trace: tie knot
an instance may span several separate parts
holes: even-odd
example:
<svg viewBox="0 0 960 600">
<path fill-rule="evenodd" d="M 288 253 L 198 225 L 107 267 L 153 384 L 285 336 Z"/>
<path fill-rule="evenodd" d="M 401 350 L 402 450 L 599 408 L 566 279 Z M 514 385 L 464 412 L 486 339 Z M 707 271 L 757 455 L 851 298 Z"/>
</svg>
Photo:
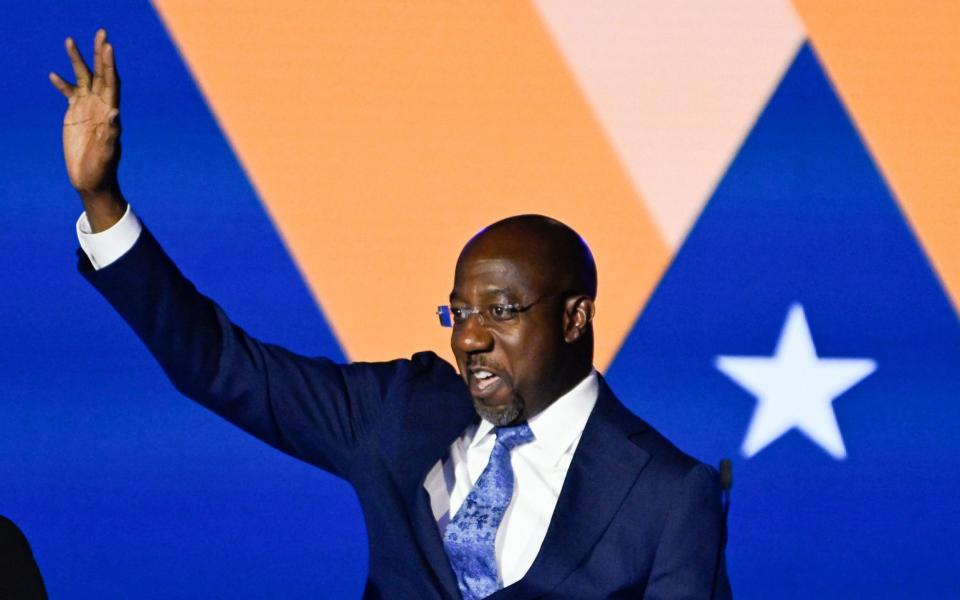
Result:
<svg viewBox="0 0 960 600">
<path fill-rule="evenodd" d="M 498 442 L 509 450 L 511 450 L 516 447 L 533 441 L 535 437 L 528 424 L 525 422 L 519 425 L 507 427 L 496 427 L 495 430 Z"/>
</svg>

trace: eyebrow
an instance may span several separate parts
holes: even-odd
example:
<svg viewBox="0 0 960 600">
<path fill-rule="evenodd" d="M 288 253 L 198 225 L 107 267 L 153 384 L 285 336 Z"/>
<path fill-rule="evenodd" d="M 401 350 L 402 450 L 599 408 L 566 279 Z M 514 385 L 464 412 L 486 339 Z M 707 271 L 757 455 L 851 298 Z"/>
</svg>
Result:
<svg viewBox="0 0 960 600">
<path fill-rule="evenodd" d="M 513 296 L 514 294 L 513 290 L 506 288 L 488 288 L 483 290 L 483 295 L 498 295 Z M 456 291 L 452 291 L 449 297 L 449 301 L 452 302 L 460 298 Z"/>
</svg>

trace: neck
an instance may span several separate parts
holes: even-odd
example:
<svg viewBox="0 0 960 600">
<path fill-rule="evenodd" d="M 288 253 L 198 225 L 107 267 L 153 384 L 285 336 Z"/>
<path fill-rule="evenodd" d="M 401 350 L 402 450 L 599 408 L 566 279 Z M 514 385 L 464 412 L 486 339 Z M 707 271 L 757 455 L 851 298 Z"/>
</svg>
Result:
<svg viewBox="0 0 960 600">
<path fill-rule="evenodd" d="M 558 399 L 567 393 L 580 383 L 592 372 L 593 368 L 592 364 L 588 362 L 586 363 L 578 363 L 562 370 L 563 376 L 559 378 L 557 384 L 547 398 L 549 399 L 538 406 L 531 412 L 528 405 L 526 414 L 522 418 L 529 419 L 537 415 L 551 405 Z"/>
</svg>

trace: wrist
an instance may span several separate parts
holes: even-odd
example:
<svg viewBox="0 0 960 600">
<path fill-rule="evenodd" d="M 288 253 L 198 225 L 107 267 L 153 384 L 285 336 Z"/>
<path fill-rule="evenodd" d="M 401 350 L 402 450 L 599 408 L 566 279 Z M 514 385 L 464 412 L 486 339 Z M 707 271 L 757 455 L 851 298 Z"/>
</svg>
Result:
<svg viewBox="0 0 960 600">
<path fill-rule="evenodd" d="M 109 188 L 95 191 L 78 191 L 82 201 L 92 233 L 98 233 L 110 228 L 122 218 L 126 210 L 127 204 L 118 187 L 113 186 Z"/>
</svg>

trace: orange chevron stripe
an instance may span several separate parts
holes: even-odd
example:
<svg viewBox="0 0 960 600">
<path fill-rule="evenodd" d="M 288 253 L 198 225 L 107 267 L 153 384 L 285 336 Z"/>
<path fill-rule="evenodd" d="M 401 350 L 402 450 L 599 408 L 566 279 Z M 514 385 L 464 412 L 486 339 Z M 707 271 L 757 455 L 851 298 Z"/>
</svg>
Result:
<svg viewBox="0 0 960 600">
<path fill-rule="evenodd" d="M 541 212 L 557 217 L 579 230 L 594 248 L 601 277 L 597 322 L 597 364 L 602 368 L 612 359 L 671 256 L 533 9 L 524 2 L 291 2 L 158 0 L 157 7 L 236 152 L 351 359 L 389 359 L 429 347 L 449 356 L 448 335 L 438 327 L 431 310 L 448 296 L 455 259 L 464 241 L 483 225 L 512 213 Z"/>
<path fill-rule="evenodd" d="M 795 0 L 796 6 L 825 67 L 861 131 L 953 301 L 960 311 L 960 129 L 960 2 L 919 3 L 900 0 L 882 2 L 835 2 L 828 0 Z"/>
</svg>

